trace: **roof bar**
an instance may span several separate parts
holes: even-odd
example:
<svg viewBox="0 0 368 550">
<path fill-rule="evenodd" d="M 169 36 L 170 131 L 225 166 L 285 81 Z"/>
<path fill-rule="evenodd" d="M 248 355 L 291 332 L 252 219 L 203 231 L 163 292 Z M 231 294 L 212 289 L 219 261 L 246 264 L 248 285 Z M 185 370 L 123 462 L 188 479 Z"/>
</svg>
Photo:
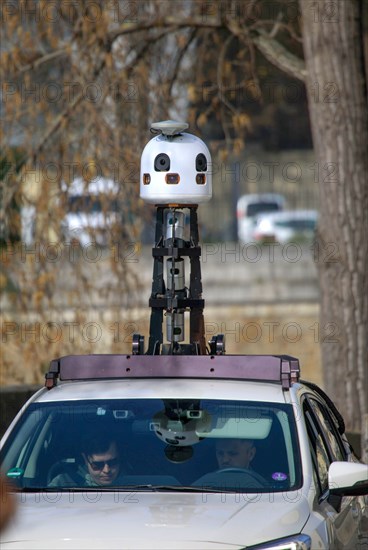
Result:
<svg viewBox="0 0 368 550">
<path fill-rule="evenodd" d="M 281 384 L 284 390 L 289 388 L 291 384 L 299 380 L 300 373 L 299 360 L 293 357 L 284 355 L 277 356 L 265 355 L 200 355 L 196 356 L 184 355 L 163 355 L 159 356 L 143 355 L 135 355 L 109 354 L 107 355 L 69 355 L 51 361 L 49 370 L 46 375 L 45 386 L 50 389 L 56 385 L 57 381 L 76 380 L 147 378 L 193 378 L 267 381 Z"/>
</svg>

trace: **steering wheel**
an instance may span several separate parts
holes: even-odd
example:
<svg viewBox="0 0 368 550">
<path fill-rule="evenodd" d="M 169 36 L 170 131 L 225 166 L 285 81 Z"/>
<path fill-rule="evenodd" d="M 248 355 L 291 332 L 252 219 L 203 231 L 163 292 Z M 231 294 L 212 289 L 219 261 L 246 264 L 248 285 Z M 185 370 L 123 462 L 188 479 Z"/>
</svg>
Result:
<svg viewBox="0 0 368 550">
<path fill-rule="evenodd" d="M 252 471 L 249 470 L 244 468 L 234 467 L 230 467 L 226 468 L 222 468 L 217 470 L 216 473 L 247 473 L 252 474 Z"/>
<path fill-rule="evenodd" d="M 266 481 L 260 474 L 251 470 L 245 468 L 233 467 L 227 467 L 229 468 L 224 468 L 220 469 L 215 472 L 216 474 L 231 473 L 240 473 L 248 475 L 252 477 L 257 481 L 265 485 Z"/>
</svg>

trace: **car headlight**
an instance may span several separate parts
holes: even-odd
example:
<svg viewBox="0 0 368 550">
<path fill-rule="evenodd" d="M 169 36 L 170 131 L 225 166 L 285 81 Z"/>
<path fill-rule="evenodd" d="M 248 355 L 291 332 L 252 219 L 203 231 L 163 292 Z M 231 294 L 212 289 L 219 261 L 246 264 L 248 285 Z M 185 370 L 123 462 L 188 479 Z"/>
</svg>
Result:
<svg viewBox="0 0 368 550">
<path fill-rule="evenodd" d="M 247 547 L 247 550 L 311 550 L 311 538 L 306 535 L 300 534 L 297 535 L 272 541 L 260 544 L 255 546 Z"/>
</svg>

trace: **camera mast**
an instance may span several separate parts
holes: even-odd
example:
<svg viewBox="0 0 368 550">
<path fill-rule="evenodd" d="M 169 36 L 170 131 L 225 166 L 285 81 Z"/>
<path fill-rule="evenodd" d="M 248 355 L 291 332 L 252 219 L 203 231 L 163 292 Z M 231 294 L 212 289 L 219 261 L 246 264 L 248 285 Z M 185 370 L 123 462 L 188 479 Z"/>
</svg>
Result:
<svg viewBox="0 0 368 550">
<path fill-rule="evenodd" d="M 204 317 L 203 312 L 205 304 L 202 294 L 198 217 L 197 213 L 198 205 L 211 199 L 212 191 L 211 159 L 209 151 L 203 141 L 191 134 L 183 133 L 189 124 L 173 121 L 165 121 L 152 124 L 151 132 L 158 134 L 146 146 L 141 157 L 140 195 L 142 199 L 156 206 L 156 218 L 155 241 L 152 254 L 154 260 L 151 295 L 149 301 L 151 310 L 148 349 L 144 352 L 144 337 L 138 333 L 133 335 L 133 355 L 204 355 L 208 353 L 219 355 L 225 352 L 224 335 L 214 336 L 206 348 Z M 185 342 L 185 315 L 189 311 L 189 342 Z M 186 265 L 190 267 L 189 285 L 186 284 Z M 166 335 L 167 343 L 164 342 L 163 327 L 164 316 L 166 320 Z"/>
</svg>

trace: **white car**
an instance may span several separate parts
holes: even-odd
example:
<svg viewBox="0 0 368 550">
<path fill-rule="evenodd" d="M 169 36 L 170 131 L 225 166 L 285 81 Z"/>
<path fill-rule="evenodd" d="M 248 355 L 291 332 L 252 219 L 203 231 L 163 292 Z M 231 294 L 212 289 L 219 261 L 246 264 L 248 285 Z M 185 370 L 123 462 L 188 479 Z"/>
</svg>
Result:
<svg viewBox="0 0 368 550">
<path fill-rule="evenodd" d="M 117 183 L 112 180 L 100 177 L 89 183 L 84 182 L 82 178 L 76 178 L 68 188 L 64 183 L 64 190 L 67 198 L 66 207 L 66 214 L 61 224 L 63 236 L 66 242 L 78 242 L 81 246 L 85 247 L 92 243 L 96 243 L 101 246 L 107 246 L 109 237 L 114 227 L 116 228 L 121 222 L 121 216 L 118 197 L 119 187 Z"/>
<path fill-rule="evenodd" d="M 253 230 L 253 240 L 256 242 L 277 242 L 283 244 L 294 241 L 312 241 L 315 234 L 318 218 L 318 212 L 314 210 L 292 210 L 286 211 L 264 214 L 257 217 Z"/>
<path fill-rule="evenodd" d="M 367 495 L 368 489 L 368 467 L 357 460 L 344 434 L 344 422 L 329 399 L 314 385 L 300 381 L 299 362 L 288 356 L 198 356 L 93 355 L 89 356 L 67 356 L 52 362 L 46 378 L 46 386 L 30 399 L 8 429 L 1 443 L 2 470 L 16 489 L 18 511 L 12 523 L 1 535 L 1 549 L 110 549 L 250 550 L 364 549 L 368 541 Z M 93 451 L 92 443 L 100 438 L 109 441 L 108 448 Z"/>
<path fill-rule="evenodd" d="M 238 238 L 241 243 L 248 243 L 253 241 L 253 232 L 257 216 L 264 213 L 278 212 L 283 210 L 285 206 L 285 200 L 282 195 L 274 193 L 262 193 L 258 194 L 247 194 L 240 197 L 237 202 L 237 212 Z"/>
</svg>

